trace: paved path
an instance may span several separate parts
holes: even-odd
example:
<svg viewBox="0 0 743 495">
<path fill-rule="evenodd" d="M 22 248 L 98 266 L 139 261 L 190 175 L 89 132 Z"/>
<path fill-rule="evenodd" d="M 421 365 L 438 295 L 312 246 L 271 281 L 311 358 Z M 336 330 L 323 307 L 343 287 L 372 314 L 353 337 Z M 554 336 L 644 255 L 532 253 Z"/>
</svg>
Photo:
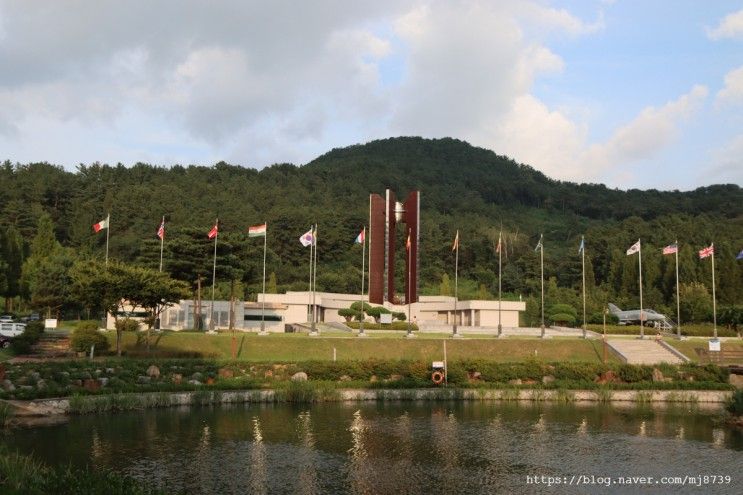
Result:
<svg viewBox="0 0 743 495">
<path fill-rule="evenodd" d="M 654 339 L 607 339 L 608 345 L 624 358 L 628 364 L 645 364 L 649 365 L 661 363 L 678 364 L 684 363 L 685 361 L 653 338 Z"/>
</svg>

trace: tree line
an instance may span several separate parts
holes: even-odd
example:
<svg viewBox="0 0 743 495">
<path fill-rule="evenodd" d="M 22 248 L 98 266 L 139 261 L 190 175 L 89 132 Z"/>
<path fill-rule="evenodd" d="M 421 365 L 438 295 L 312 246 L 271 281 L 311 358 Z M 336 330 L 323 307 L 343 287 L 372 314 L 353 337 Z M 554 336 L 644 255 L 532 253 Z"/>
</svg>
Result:
<svg viewBox="0 0 743 495">
<path fill-rule="evenodd" d="M 578 246 L 581 234 L 586 238 L 586 272 L 591 311 L 599 311 L 608 300 L 627 308 L 638 307 L 636 259 L 624 253 L 639 237 L 643 243 L 644 305 L 675 315 L 675 258 L 661 255 L 662 247 L 678 239 L 682 297 L 711 300 L 710 260 L 698 260 L 697 250 L 715 242 L 718 277 L 717 294 L 720 305 L 735 305 L 743 294 L 743 267 L 734 257 L 743 247 L 743 191 L 738 185 L 716 185 L 689 191 L 623 191 L 596 184 L 578 184 L 553 180 L 528 166 L 454 139 L 393 138 L 331 151 L 303 166 L 281 163 L 258 171 L 221 162 L 213 166 L 82 165 L 72 172 L 48 163 L 14 164 L 6 161 L 0 169 L 0 289 L 7 310 L 54 307 L 69 313 L 96 311 L 63 294 L 70 287 L 69 272 L 75 263 L 103 259 L 105 234 L 94 234 L 90 226 L 111 212 L 110 257 L 133 266 L 155 269 L 159 266 L 160 244 L 155 234 L 162 216 L 167 217 L 163 268 L 171 278 L 185 282 L 193 295 L 200 285 L 211 286 L 213 245 L 205 236 L 217 217 L 220 222 L 217 268 L 217 296 L 254 299 L 261 289 L 262 243 L 247 238 L 247 226 L 268 222 L 268 291 L 307 290 L 308 252 L 297 240 L 313 223 L 319 224 L 317 290 L 354 293 L 360 291 L 361 247 L 352 243 L 368 216 L 368 195 L 390 188 L 401 198 L 412 190 L 421 190 L 421 221 L 420 283 L 422 295 L 453 293 L 454 257 L 450 247 L 456 230 L 460 231 L 459 295 L 464 298 L 495 298 L 498 290 L 498 258 L 495 248 L 500 234 L 503 244 L 502 284 L 506 297 L 530 300 L 539 293 L 539 259 L 534 249 L 540 234 L 544 234 L 548 304 L 579 304 L 581 268 Z M 689 308 L 694 319 L 704 319 L 705 308 Z M 398 274 L 403 277 L 404 256 L 400 256 Z M 402 251 L 405 240 L 402 233 L 396 241 Z"/>
</svg>

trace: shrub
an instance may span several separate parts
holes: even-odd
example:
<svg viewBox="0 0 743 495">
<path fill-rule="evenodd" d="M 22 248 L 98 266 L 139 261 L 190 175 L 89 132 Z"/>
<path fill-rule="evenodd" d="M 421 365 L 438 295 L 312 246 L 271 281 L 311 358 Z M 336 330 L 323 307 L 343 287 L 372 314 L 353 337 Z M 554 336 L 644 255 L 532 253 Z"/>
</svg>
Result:
<svg viewBox="0 0 743 495">
<path fill-rule="evenodd" d="M 569 314 L 565 313 L 557 313 L 549 315 L 549 320 L 553 323 L 564 324 L 562 325 L 570 326 L 574 325 L 576 321 L 575 317 Z"/>
<path fill-rule="evenodd" d="M 394 320 L 397 320 L 402 322 L 406 321 L 407 318 L 405 313 L 403 312 L 392 312 L 392 316 Z"/>
<path fill-rule="evenodd" d="M 101 353 L 107 351 L 109 347 L 108 339 L 98 330 L 97 326 L 94 322 L 92 325 L 90 324 L 81 325 L 73 331 L 71 339 L 71 347 L 78 352 L 89 352 L 90 349 L 94 344 L 96 353 Z"/>
<path fill-rule="evenodd" d="M 362 317 L 362 313 L 363 312 L 348 308 L 343 308 L 338 311 L 338 315 L 344 318 L 348 323 L 352 320 L 358 320 Z"/>
<path fill-rule="evenodd" d="M 604 313 L 600 312 L 596 312 L 591 314 L 588 318 L 588 323 L 593 324 L 599 325 L 603 325 L 604 319 Z M 607 325 L 618 325 L 619 321 L 619 317 L 611 313 L 606 313 L 606 321 Z"/>
<path fill-rule="evenodd" d="M 33 345 L 40 339 L 44 329 L 44 323 L 37 321 L 27 323 L 23 333 L 13 338 L 11 342 L 14 350 L 18 354 L 28 354 L 31 350 Z"/>
<path fill-rule="evenodd" d="M 127 318 L 117 320 L 115 325 L 117 331 L 131 331 L 133 332 L 139 330 L 139 322 L 133 319 Z"/>
<path fill-rule="evenodd" d="M 618 374 L 622 380 L 628 383 L 633 383 L 652 380 L 652 367 L 626 364 L 619 365 Z"/>
<path fill-rule="evenodd" d="M 737 390 L 732 396 L 728 402 L 726 407 L 727 411 L 735 415 L 743 415 L 743 390 Z"/>
</svg>

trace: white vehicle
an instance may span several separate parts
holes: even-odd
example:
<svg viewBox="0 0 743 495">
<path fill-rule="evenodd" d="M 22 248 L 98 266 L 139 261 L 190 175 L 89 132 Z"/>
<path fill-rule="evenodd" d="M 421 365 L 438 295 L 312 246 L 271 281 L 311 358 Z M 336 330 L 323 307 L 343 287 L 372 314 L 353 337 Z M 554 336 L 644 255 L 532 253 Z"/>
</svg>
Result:
<svg viewBox="0 0 743 495">
<path fill-rule="evenodd" d="M 13 337 L 17 336 L 21 334 L 25 331 L 26 325 L 22 323 L 14 323 L 4 321 L 0 323 L 0 335 L 7 337 Z"/>
<path fill-rule="evenodd" d="M 14 320 L 12 316 L 8 315 L 3 315 L 1 316 L 0 317 L 0 323 L 12 323 Z"/>
</svg>

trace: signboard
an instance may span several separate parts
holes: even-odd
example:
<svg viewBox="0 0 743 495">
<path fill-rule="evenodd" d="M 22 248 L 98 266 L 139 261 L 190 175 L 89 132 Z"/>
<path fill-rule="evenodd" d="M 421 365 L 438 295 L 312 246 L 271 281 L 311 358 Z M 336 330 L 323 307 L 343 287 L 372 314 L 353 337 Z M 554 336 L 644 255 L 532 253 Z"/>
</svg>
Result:
<svg viewBox="0 0 743 495">
<path fill-rule="evenodd" d="M 56 329 L 57 327 L 57 319 L 45 319 L 45 329 Z"/>
<path fill-rule="evenodd" d="M 385 324 L 391 324 L 392 322 L 392 314 L 390 313 L 381 313 L 380 316 L 380 323 Z"/>
<path fill-rule="evenodd" d="M 722 349 L 721 348 L 720 340 L 716 339 L 713 339 L 708 342 L 710 352 L 718 352 Z"/>
<path fill-rule="evenodd" d="M 433 361 L 432 366 L 433 369 L 442 369 L 446 366 L 444 366 L 444 361 Z"/>
</svg>

